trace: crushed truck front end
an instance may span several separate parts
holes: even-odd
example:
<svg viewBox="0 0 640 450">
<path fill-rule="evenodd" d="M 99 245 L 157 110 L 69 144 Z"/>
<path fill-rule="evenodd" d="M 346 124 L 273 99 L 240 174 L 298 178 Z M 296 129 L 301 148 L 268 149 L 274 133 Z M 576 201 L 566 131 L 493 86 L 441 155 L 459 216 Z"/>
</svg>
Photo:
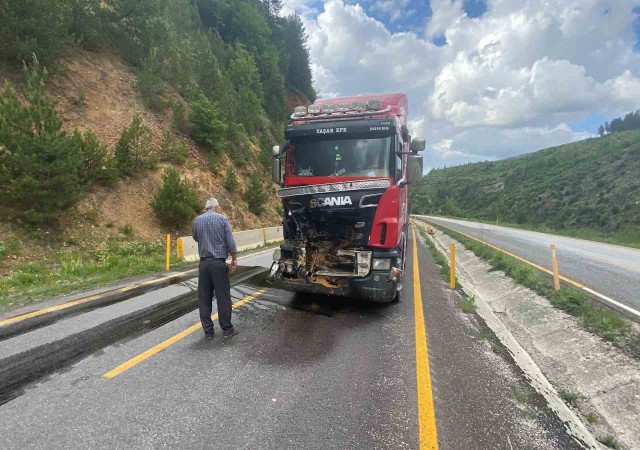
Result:
<svg viewBox="0 0 640 450">
<path fill-rule="evenodd" d="M 308 108 L 303 115 L 293 116 L 294 121 L 286 130 L 284 152 L 276 151 L 278 157 L 274 166 L 274 178 L 279 181 L 284 170 L 283 188 L 277 192 L 283 203 L 283 224 L 284 242 L 274 256 L 274 262 L 269 275 L 270 280 L 292 290 L 366 299 L 372 301 L 390 301 L 397 297 L 404 266 L 408 218 L 407 197 L 407 165 L 410 160 L 409 139 L 406 128 L 406 97 L 400 94 L 372 99 L 360 98 L 342 99 Z M 413 165 L 420 159 L 413 155 Z"/>
</svg>

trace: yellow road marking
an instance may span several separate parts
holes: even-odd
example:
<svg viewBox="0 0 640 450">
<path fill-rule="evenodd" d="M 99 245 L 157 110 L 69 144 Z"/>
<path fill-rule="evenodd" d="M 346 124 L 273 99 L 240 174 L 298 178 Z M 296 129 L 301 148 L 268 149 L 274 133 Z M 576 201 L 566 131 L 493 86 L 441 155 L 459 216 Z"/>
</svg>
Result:
<svg viewBox="0 0 640 450">
<path fill-rule="evenodd" d="M 159 282 L 169 279 L 182 276 L 196 271 L 196 269 L 176 273 L 166 276 L 127 286 L 120 288 L 107 291 L 98 294 L 46 308 L 23 314 L 0 321 L 0 326 L 4 326 L 49 313 L 65 309 L 74 306 L 103 298 L 116 292 L 125 292 L 135 288 L 140 287 Z"/>
<path fill-rule="evenodd" d="M 438 450 L 437 432 L 435 420 L 435 412 L 433 402 L 432 388 L 430 374 L 426 333 L 419 275 L 418 258 L 416 234 L 414 226 L 412 224 L 413 255 L 414 307 L 415 329 L 416 365 L 417 381 L 418 407 L 419 431 L 419 445 L 420 450 L 430 449 L 434 450 Z"/>
<path fill-rule="evenodd" d="M 103 375 L 103 377 L 109 379 L 113 378 L 135 366 L 163 350 L 193 333 L 201 329 L 201 324 L 197 323 L 146 351 L 129 360 L 108 372 Z M 251 301 L 266 291 L 266 289 L 261 289 L 233 304 L 231 308 L 235 309 Z M 216 320 L 218 317 L 218 313 L 212 315 L 212 320 Z"/>
</svg>

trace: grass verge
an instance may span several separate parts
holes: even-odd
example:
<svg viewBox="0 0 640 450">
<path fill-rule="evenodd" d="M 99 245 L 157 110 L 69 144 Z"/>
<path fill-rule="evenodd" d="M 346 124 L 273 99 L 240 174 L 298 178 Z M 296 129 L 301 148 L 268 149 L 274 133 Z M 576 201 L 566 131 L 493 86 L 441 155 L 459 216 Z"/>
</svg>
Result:
<svg viewBox="0 0 640 450">
<path fill-rule="evenodd" d="M 443 280 L 449 283 L 450 279 L 450 268 L 448 259 L 436 248 L 436 246 L 429 237 L 425 230 L 422 227 L 418 226 L 418 229 L 420 233 L 425 240 L 428 247 L 435 261 L 440 267 L 441 273 Z M 456 281 L 456 287 L 458 287 L 457 279 Z"/>
<path fill-rule="evenodd" d="M 98 287 L 117 280 L 164 271 L 165 267 L 166 249 L 162 243 L 144 243 L 135 241 L 117 242 L 107 242 L 103 247 L 90 252 L 73 251 L 56 253 L 46 260 L 18 265 L 12 274 L 0 280 L 0 309 L 5 309 L 16 305 L 29 303 L 78 290 Z M 178 268 L 194 264 L 178 261 L 172 256 L 171 267 Z"/>
<path fill-rule="evenodd" d="M 0 279 L 0 311 L 17 305 L 26 304 L 81 290 L 97 288 L 119 280 L 165 271 L 166 246 L 162 243 L 146 243 L 134 241 L 123 242 L 111 241 L 94 251 L 86 252 L 73 251 L 69 252 L 58 252 L 46 260 L 18 265 L 11 275 Z M 194 265 L 194 262 L 178 261 L 173 254 L 171 260 L 171 269 L 178 269 Z M 279 244 L 275 243 L 263 245 L 238 253 L 246 254 L 258 251 Z"/>
<path fill-rule="evenodd" d="M 625 318 L 615 311 L 598 305 L 591 301 L 585 293 L 573 286 L 563 287 L 559 290 L 555 291 L 550 277 L 529 265 L 509 256 L 482 243 L 469 238 L 457 232 L 429 223 L 434 227 L 457 241 L 477 256 L 488 261 L 494 270 L 500 270 L 520 284 L 549 299 L 552 305 L 577 317 L 585 328 L 601 337 L 605 341 L 612 343 L 640 360 L 640 336 Z"/>
<path fill-rule="evenodd" d="M 597 440 L 608 447 L 614 449 L 620 449 L 620 445 L 619 441 L 613 436 L 608 434 L 606 435 L 601 435 L 597 436 Z"/>
</svg>

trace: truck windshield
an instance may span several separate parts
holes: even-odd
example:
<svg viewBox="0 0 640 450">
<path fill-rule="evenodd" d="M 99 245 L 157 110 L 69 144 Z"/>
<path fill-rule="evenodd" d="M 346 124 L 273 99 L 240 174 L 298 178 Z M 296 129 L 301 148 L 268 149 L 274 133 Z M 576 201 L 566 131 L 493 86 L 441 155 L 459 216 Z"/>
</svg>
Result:
<svg viewBox="0 0 640 450">
<path fill-rule="evenodd" d="M 390 177 L 390 166 L 392 137 L 384 138 L 362 139 L 312 140 L 292 140 L 287 157 L 287 176 L 335 176 Z"/>
</svg>

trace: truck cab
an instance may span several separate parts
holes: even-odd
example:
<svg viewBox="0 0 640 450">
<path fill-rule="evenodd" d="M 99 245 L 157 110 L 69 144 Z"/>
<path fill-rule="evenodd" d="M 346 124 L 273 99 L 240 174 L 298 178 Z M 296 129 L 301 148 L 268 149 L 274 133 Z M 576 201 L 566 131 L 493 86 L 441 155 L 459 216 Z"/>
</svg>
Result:
<svg viewBox="0 0 640 450">
<path fill-rule="evenodd" d="M 373 301 L 390 301 L 397 298 L 404 268 L 408 219 L 408 187 L 422 176 L 422 156 L 417 154 L 424 149 L 425 139 L 409 137 L 407 126 L 408 103 L 405 94 L 383 94 L 320 100 L 309 106 L 296 108 L 286 129 L 284 146 L 274 146 L 273 178 L 282 188 L 277 192 L 283 204 L 283 243 L 275 253 L 269 279 L 295 291 L 361 298 Z"/>
</svg>

